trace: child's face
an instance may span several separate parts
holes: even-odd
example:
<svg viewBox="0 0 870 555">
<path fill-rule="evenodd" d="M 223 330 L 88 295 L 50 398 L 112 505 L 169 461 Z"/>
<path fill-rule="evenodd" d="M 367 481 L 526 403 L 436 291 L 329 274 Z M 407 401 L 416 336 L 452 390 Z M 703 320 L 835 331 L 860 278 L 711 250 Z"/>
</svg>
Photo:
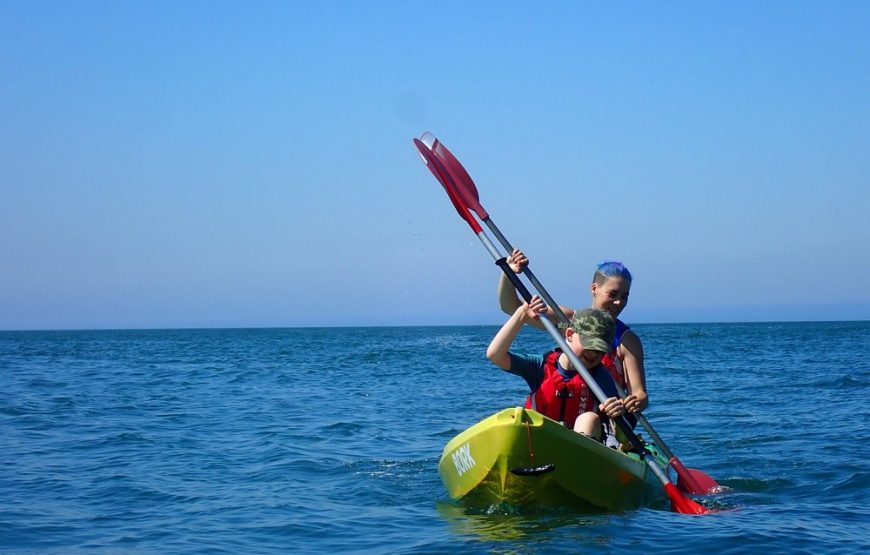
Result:
<svg viewBox="0 0 870 555">
<path fill-rule="evenodd" d="M 623 311 L 628 302 L 630 286 L 630 282 L 624 278 L 619 276 L 607 278 L 603 284 L 592 283 L 593 308 L 605 311 L 609 313 L 615 318 Z"/>
<path fill-rule="evenodd" d="M 567 335 L 567 341 L 569 345 L 574 353 L 587 369 L 591 369 L 597 366 L 601 361 L 605 353 L 598 351 L 584 348 L 580 340 L 579 335 L 569 328 Z"/>
</svg>

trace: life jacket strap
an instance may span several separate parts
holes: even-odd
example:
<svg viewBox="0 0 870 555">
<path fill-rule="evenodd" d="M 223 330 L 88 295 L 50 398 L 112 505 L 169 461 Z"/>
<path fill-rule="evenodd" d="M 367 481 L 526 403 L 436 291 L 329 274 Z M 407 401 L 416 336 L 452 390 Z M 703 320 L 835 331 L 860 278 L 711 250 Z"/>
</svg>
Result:
<svg viewBox="0 0 870 555">
<path fill-rule="evenodd" d="M 556 392 L 556 397 L 561 399 L 560 407 L 560 411 L 559 422 L 565 425 L 565 415 L 567 402 L 569 398 L 573 397 L 572 393 L 567 387 L 563 387 Z"/>
</svg>

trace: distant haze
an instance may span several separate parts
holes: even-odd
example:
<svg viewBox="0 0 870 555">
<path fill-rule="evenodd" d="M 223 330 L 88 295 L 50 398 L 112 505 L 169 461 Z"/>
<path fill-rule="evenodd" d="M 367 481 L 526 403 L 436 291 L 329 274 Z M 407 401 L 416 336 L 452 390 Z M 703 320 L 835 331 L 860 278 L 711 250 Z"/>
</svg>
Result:
<svg viewBox="0 0 870 555">
<path fill-rule="evenodd" d="M 506 236 L 528 253 L 537 276 L 563 305 L 585 306 L 594 265 L 605 259 L 621 259 L 636 276 L 625 320 L 642 322 L 870 319 L 870 101 L 870 2 L 715 2 L 651 4 L 475 2 L 408 3 L 158 2 L 6 2 L 0 5 L 0 196 L 0 329 L 231 327 L 501 323 L 504 317 L 496 305 L 497 270 L 411 146 L 411 138 L 431 130 L 458 156 L 477 183 L 483 203 Z"/>
</svg>

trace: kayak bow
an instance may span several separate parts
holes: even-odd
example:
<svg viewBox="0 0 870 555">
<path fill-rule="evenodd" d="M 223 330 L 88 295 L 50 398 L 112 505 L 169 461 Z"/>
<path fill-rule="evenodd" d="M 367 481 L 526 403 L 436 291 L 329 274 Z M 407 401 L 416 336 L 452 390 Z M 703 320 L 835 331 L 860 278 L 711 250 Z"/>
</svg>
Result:
<svg viewBox="0 0 870 555">
<path fill-rule="evenodd" d="M 439 473 L 451 498 L 469 506 L 484 507 L 503 504 L 526 507 L 572 506 L 592 510 L 622 511 L 648 505 L 655 502 L 664 503 L 666 498 L 657 477 L 637 454 L 621 452 L 580 434 L 532 410 L 517 407 L 503 410 L 481 421 L 458 435 L 446 445 L 439 464 Z M 665 469 L 668 461 L 656 452 L 650 454 L 659 468 Z"/>
</svg>

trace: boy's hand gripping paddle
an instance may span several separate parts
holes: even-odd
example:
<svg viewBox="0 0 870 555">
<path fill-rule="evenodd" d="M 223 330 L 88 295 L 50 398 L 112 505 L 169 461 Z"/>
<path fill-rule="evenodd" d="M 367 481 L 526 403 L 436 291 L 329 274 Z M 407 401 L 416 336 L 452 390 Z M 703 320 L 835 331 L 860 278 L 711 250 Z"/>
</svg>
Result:
<svg viewBox="0 0 870 555">
<path fill-rule="evenodd" d="M 507 262 L 471 214 L 472 209 L 499 239 L 505 249 L 514 250 L 491 221 L 487 213 L 480 204 L 476 188 L 467 173 L 455 157 L 431 134 L 427 133 L 413 142 L 424 162 L 445 190 L 461 218 L 466 221 L 490 254 L 527 303 L 533 297 L 520 279 L 510 268 Z M 710 511 L 681 493 L 664 472 L 655 462 L 641 440 L 634 432 L 625 416 L 620 416 L 615 422 L 662 484 L 675 512 L 686 514 L 704 514 Z M 581 375 L 600 403 L 606 399 L 606 395 L 568 345 L 554 323 L 545 316 L 541 318 L 542 324 Z M 558 306 L 534 278 L 533 283 L 547 303 L 554 308 Z M 564 314 L 556 308 L 556 314 L 567 320 Z"/>
</svg>

